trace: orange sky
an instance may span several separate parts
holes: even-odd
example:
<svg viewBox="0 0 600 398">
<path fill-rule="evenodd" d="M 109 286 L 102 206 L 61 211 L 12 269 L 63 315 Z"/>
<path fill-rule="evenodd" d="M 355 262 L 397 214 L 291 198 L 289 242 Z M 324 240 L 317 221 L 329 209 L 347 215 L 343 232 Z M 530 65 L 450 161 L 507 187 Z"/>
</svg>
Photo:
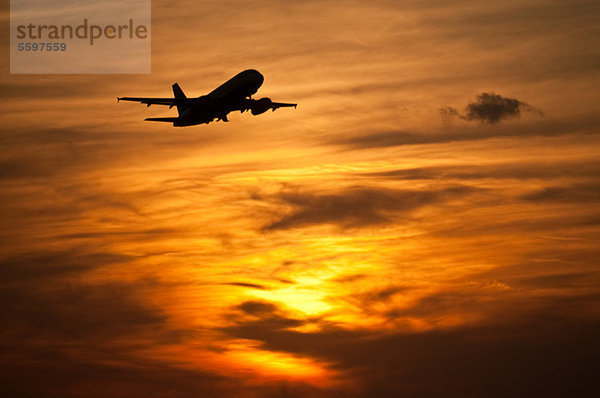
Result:
<svg viewBox="0 0 600 398">
<path fill-rule="evenodd" d="M 600 8 L 597 1 L 398 1 L 220 1 L 152 2 L 152 75 L 10 75 L 8 58 L 1 64 L 0 245 L 2 396 L 125 397 L 403 396 L 408 397 L 584 396 L 595 383 L 599 325 L 600 118 L 599 113 Z M 117 96 L 171 96 L 170 85 L 177 81 L 189 97 L 203 95 L 245 68 L 257 68 L 266 78 L 257 96 L 298 103 L 298 109 L 283 109 L 258 116 L 230 114 L 230 122 L 183 128 L 143 121 L 144 117 L 175 116 L 175 109 L 115 102 Z M 493 124 L 488 114 L 469 120 L 468 104 L 478 108 L 477 95 L 492 92 L 519 102 L 520 115 L 504 114 Z M 2 44 L 8 55 L 9 2 L 2 1 Z M 451 106 L 460 115 L 439 112 Z"/>
</svg>

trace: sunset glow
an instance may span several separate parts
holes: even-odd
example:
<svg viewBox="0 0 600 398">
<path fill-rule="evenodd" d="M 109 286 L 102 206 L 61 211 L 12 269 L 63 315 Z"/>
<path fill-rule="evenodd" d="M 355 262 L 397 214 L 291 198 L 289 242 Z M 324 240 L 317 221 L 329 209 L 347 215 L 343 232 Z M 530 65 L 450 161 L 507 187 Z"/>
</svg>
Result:
<svg viewBox="0 0 600 398">
<path fill-rule="evenodd" d="M 600 313 L 600 140 L 600 70 L 600 9 L 597 1 L 412 1 L 152 2 L 152 73 L 147 75 L 11 75 L 4 61 L 2 80 L 2 151 L 0 155 L 2 342 L 1 396 L 70 397 L 584 397 L 595 385 Z M 248 67 L 258 69 L 266 78 L 258 94 L 299 105 L 259 115 L 230 113 L 230 122 L 179 128 L 142 119 L 177 115 L 174 108 L 115 102 L 117 96 L 169 97 L 171 84 L 178 82 L 190 97 L 205 94 Z M 1 16 L 8 26 L 8 2 Z"/>
</svg>

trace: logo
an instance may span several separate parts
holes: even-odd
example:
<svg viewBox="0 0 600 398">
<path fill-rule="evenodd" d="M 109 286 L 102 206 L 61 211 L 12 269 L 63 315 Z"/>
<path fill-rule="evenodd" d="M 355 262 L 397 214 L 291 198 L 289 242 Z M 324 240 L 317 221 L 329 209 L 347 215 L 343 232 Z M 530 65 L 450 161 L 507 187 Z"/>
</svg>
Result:
<svg viewBox="0 0 600 398">
<path fill-rule="evenodd" d="M 108 0 L 60 0 L 52 2 L 41 0 L 11 0 L 10 32 L 11 36 L 10 57 L 10 72 L 16 74 L 102 74 L 113 73 L 136 74 L 151 73 L 151 9 L 150 0 L 130 0 L 126 1 Z"/>
</svg>

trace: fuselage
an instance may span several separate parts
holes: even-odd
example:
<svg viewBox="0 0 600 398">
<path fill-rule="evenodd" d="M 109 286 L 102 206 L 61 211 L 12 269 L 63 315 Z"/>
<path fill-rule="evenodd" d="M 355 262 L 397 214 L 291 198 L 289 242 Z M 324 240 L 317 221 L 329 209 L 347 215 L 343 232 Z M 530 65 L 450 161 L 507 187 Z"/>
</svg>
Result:
<svg viewBox="0 0 600 398">
<path fill-rule="evenodd" d="M 178 119 L 173 126 L 187 126 L 199 124 L 208 123 L 216 118 L 224 118 L 229 112 L 237 110 L 245 110 L 247 106 L 248 97 L 256 93 L 264 81 L 263 75 L 259 72 L 253 69 L 249 69 L 239 73 L 208 94 L 197 98 L 191 98 L 186 100 Z"/>
<path fill-rule="evenodd" d="M 225 98 L 233 96 L 238 96 L 244 98 L 248 97 L 256 93 L 264 81 L 263 75 L 259 72 L 253 69 L 248 69 L 241 72 L 218 87 L 206 96 L 212 99 L 216 99 Z"/>
</svg>

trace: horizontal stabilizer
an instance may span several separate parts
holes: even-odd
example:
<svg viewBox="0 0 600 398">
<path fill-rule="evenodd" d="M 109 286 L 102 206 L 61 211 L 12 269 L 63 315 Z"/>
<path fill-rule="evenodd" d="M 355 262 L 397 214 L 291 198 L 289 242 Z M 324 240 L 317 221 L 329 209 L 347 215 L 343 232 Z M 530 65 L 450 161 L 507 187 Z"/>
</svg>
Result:
<svg viewBox="0 0 600 398">
<path fill-rule="evenodd" d="M 297 106 L 297 104 L 293 103 L 284 103 L 272 102 L 271 108 L 274 112 L 274 110 L 282 107 L 292 107 L 296 108 Z"/>
<path fill-rule="evenodd" d="M 178 118 L 176 117 L 159 117 L 155 118 L 146 118 L 145 121 L 151 121 L 164 122 L 168 122 L 172 123 L 178 120 Z"/>
</svg>

